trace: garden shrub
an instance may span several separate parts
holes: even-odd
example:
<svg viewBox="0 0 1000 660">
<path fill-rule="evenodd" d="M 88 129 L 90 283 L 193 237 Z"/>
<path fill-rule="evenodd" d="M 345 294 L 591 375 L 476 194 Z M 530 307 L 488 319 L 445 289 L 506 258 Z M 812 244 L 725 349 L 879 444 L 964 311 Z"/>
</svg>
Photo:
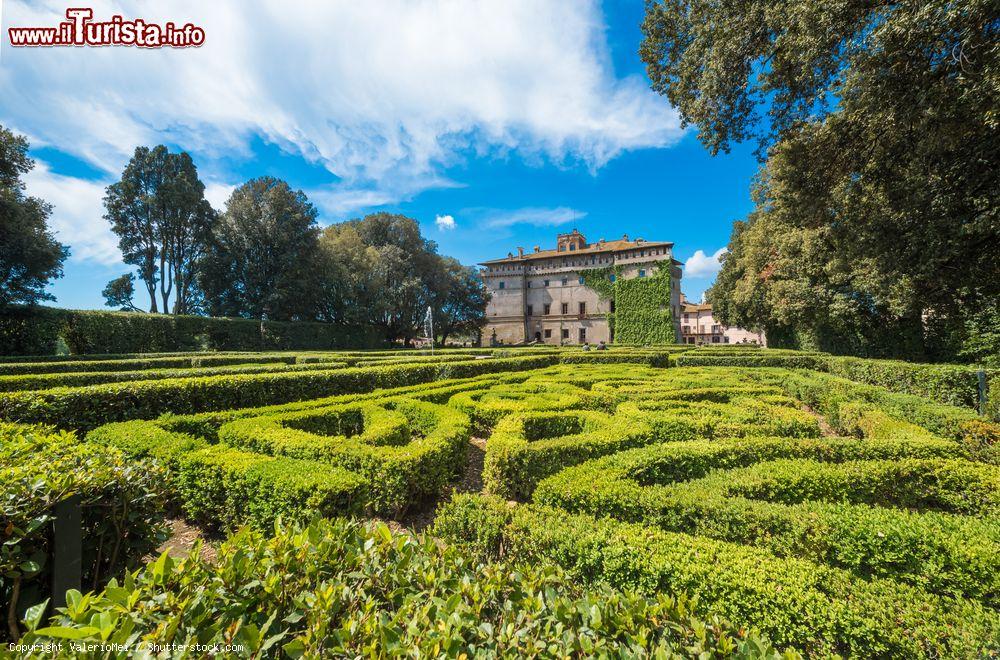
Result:
<svg viewBox="0 0 1000 660">
<path fill-rule="evenodd" d="M 701 620 L 691 613 L 696 604 L 683 597 L 645 596 L 602 586 L 582 587 L 556 568 L 472 561 L 456 549 L 442 546 L 431 539 L 395 535 L 384 525 L 318 520 L 305 528 L 280 526 L 272 539 L 247 529 L 220 547 L 217 562 L 207 562 L 195 552 L 178 562 L 166 555 L 99 594 L 70 598 L 70 604 L 49 622 L 37 619 L 23 642 L 41 644 L 71 638 L 92 643 L 220 646 L 239 644 L 247 657 L 375 657 L 412 655 L 422 657 L 707 657 L 777 658 L 781 656 L 762 639 L 720 619 Z"/>
<path fill-rule="evenodd" d="M 114 448 L 79 442 L 73 434 L 44 428 L 0 423 L 0 497 L 2 504 L 1 527 L 4 541 L 0 549 L 0 604 L 9 624 L 2 627 L 6 635 L 14 637 L 14 631 L 9 629 L 27 608 L 50 597 L 54 507 L 67 498 L 79 496 L 82 527 L 82 579 L 86 588 L 97 588 L 126 568 L 135 566 L 142 557 L 161 543 L 165 536 L 162 524 L 165 502 L 163 470 L 146 461 L 136 461 Z"/>
<path fill-rule="evenodd" d="M 210 529 L 233 529 L 248 523 L 263 529 L 271 527 L 278 518 L 305 519 L 318 515 L 326 516 L 358 514 L 362 511 L 366 501 L 364 481 L 357 475 L 344 469 L 321 462 L 269 456 L 220 445 L 216 445 L 183 454 L 177 459 L 178 466 L 173 482 L 176 486 L 176 496 L 186 517 Z"/>
<path fill-rule="evenodd" d="M 369 509 L 379 514 L 397 517 L 413 505 L 439 494 L 450 479 L 454 477 L 463 461 L 470 433 L 468 418 L 460 412 L 437 404 L 399 399 L 382 404 L 368 403 L 318 408 L 233 420 L 218 429 L 219 440 L 230 445 L 261 453 L 310 459 L 340 466 L 361 477 L 368 489 L 367 504 Z"/>
<path fill-rule="evenodd" d="M 692 593 L 698 600 L 700 614 L 709 612 L 752 626 L 780 646 L 792 646 L 811 656 L 825 656 L 836 653 L 847 656 L 901 658 L 924 657 L 981 657 L 995 650 L 1000 639 L 1000 615 L 973 600 L 935 595 L 919 588 L 882 578 L 860 579 L 846 571 L 795 558 L 780 558 L 763 549 L 585 515 L 576 515 L 542 505 L 513 505 L 489 496 L 465 495 L 451 499 L 439 512 L 434 530 L 451 542 L 469 541 L 468 548 L 516 561 L 555 562 L 586 582 L 607 582 L 619 588 L 634 588 L 649 594 Z M 488 530 L 476 527 L 485 521 L 493 524 Z"/>
<path fill-rule="evenodd" d="M 861 577 L 880 576 L 902 580 L 936 593 L 962 595 L 1000 606 L 1000 565 L 994 560 L 1000 552 L 1000 521 L 997 517 L 997 467 L 960 460 L 962 448 L 945 440 L 816 439 L 807 441 L 771 438 L 705 442 L 674 443 L 625 452 L 570 468 L 539 483 L 533 501 L 574 511 L 652 525 L 662 529 L 768 548 L 777 556 L 800 557 L 850 570 Z"/>
</svg>

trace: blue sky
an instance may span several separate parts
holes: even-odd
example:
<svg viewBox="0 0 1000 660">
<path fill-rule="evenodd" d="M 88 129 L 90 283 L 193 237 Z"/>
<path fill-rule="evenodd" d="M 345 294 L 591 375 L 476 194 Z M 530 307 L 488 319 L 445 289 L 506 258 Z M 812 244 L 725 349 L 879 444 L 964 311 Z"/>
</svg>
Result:
<svg viewBox="0 0 1000 660">
<path fill-rule="evenodd" d="M 192 153 L 214 206 L 220 209 L 233 186 L 263 173 L 280 177 L 309 194 L 326 225 L 382 209 L 415 217 L 443 252 L 469 264 L 507 254 L 517 246 L 553 246 L 556 232 L 577 228 L 592 240 L 628 235 L 675 242 L 675 257 L 686 262 L 683 291 L 698 299 L 714 277 L 718 252 L 727 242 L 732 222 L 750 211 L 749 183 L 757 167 L 749 146 L 713 158 L 700 146 L 693 129 L 681 130 L 676 111 L 650 90 L 637 54 L 643 8 L 640 1 L 531 0 L 475 3 L 345 2 L 302 3 L 294 8 L 266 1 L 201 3 L 95 2 L 95 16 L 197 23 L 206 29 L 206 46 L 186 50 L 114 48 L 10 49 L 5 29 L 12 25 L 56 25 L 68 5 L 64 3 L 6 1 L 3 10 L 4 43 L 0 50 L 0 123 L 29 137 L 38 167 L 27 177 L 28 191 L 54 204 L 53 227 L 72 250 L 63 278 L 50 287 L 60 307 L 101 308 L 101 290 L 108 280 L 127 271 L 101 213 L 101 191 L 118 176 L 135 145 L 160 143 Z"/>
</svg>

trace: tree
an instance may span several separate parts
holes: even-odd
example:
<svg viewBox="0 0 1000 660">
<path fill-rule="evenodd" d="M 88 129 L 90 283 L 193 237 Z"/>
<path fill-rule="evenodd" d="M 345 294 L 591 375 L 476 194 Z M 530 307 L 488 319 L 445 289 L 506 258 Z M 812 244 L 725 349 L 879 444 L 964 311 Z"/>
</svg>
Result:
<svg viewBox="0 0 1000 660">
<path fill-rule="evenodd" d="M 317 212 L 302 191 L 293 191 L 286 182 L 272 177 L 261 177 L 247 182 L 233 192 L 226 204 L 226 209 L 215 226 L 211 242 L 201 263 L 199 283 L 204 293 L 207 310 L 213 315 L 279 320 L 302 320 L 315 318 L 319 309 L 323 275 L 318 248 Z"/>
<path fill-rule="evenodd" d="M 375 214 L 327 227 L 320 238 L 324 277 L 320 319 L 356 324 L 369 323 L 383 328 L 388 338 L 408 342 L 423 334 L 422 324 L 429 306 L 434 310 L 435 328 L 442 342 L 450 335 L 459 332 L 472 332 L 481 325 L 485 316 L 485 293 L 475 269 L 464 267 L 457 260 L 437 254 L 437 244 L 422 237 L 417 221 L 402 215 L 385 213 Z"/>
<path fill-rule="evenodd" d="M 171 311 L 175 314 L 189 313 L 192 286 L 196 280 L 196 268 L 202 259 L 216 214 L 204 197 L 204 184 L 199 180 L 196 168 L 188 153 L 171 154 L 163 144 L 154 148 L 138 147 L 123 173 L 121 180 L 107 188 L 105 200 L 106 218 L 119 238 L 119 245 L 126 263 L 136 266 L 151 301 L 150 312 L 158 312 L 158 296 L 164 313 Z"/>
<path fill-rule="evenodd" d="M 641 54 L 654 87 L 679 108 L 684 122 L 698 126 L 700 139 L 713 154 L 743 140 L 756 140 L 764 165 L 755 190 L 757 209 L 734 233 L 722 272 L 710 295 L 724 322 L 751 321 L 757 326 L 782 324 L 793 330 L 854 336 L 860 344 L 896 341 L 893 337 L 864 339 L 868 326 L 917 329 L 931 317 L 959 332 L 978 307 L 1000 295 L 1000 142 L 1000 83 L 1000 28 L 994 3 L 978 0 L 968 2 L 872 3 L 856 0 L 835 4 L 814 0 L 776 3 L 759 0 L 741 3 L 668 0 L 648 3 Z M 927 345 L 916 350 L 932 358 L 941 347 Z M 877 351 L 889 348 L 883 344 L 862 349 Z"/>
<path fill-rule="evenodd" d="M 388 302 L 376 287 L 374 274 L 379 255 L 378 250 L 365 244 L 353 223 L 341 223 L 328 226 L 322 231 L 319 241 L 323 290 L 318 317 L 325 321 L 349 324 L 369 324 L 383 315 L 382 307 Z"/>
<path fill-rule="evenodd" d="M 101 293 L 106 301 L 106 306 L 119 308 L 122 311 L 142 311 L 134 305 L 133 300 L 135 294 L 134 283 L 135 278 L 133 273 L 127 273 L 110 281 Z"/>
<path fill-rule="evenodd" d="M 434 312 L 434 326 L 441 345 L 445 344 L 449 336 L 456 334 L 469 335 L 479 332 L 486 322 L 485 313 L 489 295 L 476 268 L 464 266 L 453 257 L 440 257 L 441 275 L 435 283 L 435 293 L 432 305 Z"/>
<path fill-rule="evenodd" d="M 43 290 L 50 280 L 62 276 L 62 264 L 69 253 L 68 248 L 57 241 L 46 225 L 51 212 L 51 206 L 38 198 L 26 196 L 21 176 L 33 169 L 34 163 L 27 155 L 28 145 L 26 139 L 0 126 L 0 307 L 15 304 L 31 304 L 54 298 Z"/>
</svg>

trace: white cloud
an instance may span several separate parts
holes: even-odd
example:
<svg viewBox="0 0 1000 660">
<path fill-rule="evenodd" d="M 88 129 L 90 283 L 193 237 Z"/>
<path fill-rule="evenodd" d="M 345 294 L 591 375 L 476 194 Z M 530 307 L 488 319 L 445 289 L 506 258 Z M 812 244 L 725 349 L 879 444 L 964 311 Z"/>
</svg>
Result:
<svg viewBox="0 0 1000 660">
<path fill-rule="evenodd" d="M 481 224 L 488 228 L 503 228 L 515 225 L 557 226 L 581 219 L 586 216 L 586 212 L 566 207 L 545 208 L 541 207 L 526 207 L 512 210 L 488 209 L 475 209 L 469 210 L 481 218 Z"/>
<path fill-rule="evenodd" d="M 456 229 L 456 223 L 452 215 L 436 215 L 435 224 L 439 230 L 444 231 Z"/>
<path fill-rule="evenodd" d="M 210 181 L 205 184 L 205 190 L 204 194 L 207 201 L 211 204 L 213 208 L 221 212 L 225 210 L 225 205 L 232 193 L 236 187 L 235 185 L 222 183 L 215 181 Z"/>
<path fill-rule="evenodd" d="M 700 249 L 695 252 L 685 263 L 684 268 L 684 277 L 705 278 L 716 276 L 721 268 L 721 263 L 720 258 L 727 252 L 727 248 L 724 247 L 717 250 L 710 256 Z"/>
<path fill-rule="evenodd" d="M 108 182 L 92 181 L 55 174 L 43 163 L 36 161 L 35 168 L 23 176 L 27 193 L 40 198 L 51 204 L 53 209 L 49 224 L 58 240 L 71 247 L 71 261 L 92 261 L 108 266 L 122 264 L 117 237 L 111 232 L 109 223 L 103 218 L 104 210 L 103 199 Z"/>
<path fill-rule="evenodd" d="M 618 78 L 613 71 L 599 0 L 472 2 L 386 0 L 376 3 L 320 0 L 293 3 L 263 0 L 148 2 L 140 0 L 95 0 L 92 4 L 96 20 L 116 14 L 159 22 L 194 23 L 206 29 L 206 45 L 196 49 L 80 48 L 4 48 L 0 84 L 0 121 L 32 137 L 36 147 L 45 144 L 64 149 L 116 178 L 136 145 L 169 142 L 204 160 L 251 156 L 250 142 L 256 135 L 329 170 L 341 183 L 312 193 L 327 193 L 316 203 L 326 212 L 349 213 L 367 205 L 394 203 L 444 184 L 440 172 L 471 154 L 521 157 L 597 169 L 626 150 L 671 145 L 682 133 L 677 113 L 638 76 Z M 9 0 L 4 3 L 4 26 L 57 25 L 67 4 L 57 0 Z M 202 170 L 206 179 L 232 180 L 232 172 Z"/>
</svg>

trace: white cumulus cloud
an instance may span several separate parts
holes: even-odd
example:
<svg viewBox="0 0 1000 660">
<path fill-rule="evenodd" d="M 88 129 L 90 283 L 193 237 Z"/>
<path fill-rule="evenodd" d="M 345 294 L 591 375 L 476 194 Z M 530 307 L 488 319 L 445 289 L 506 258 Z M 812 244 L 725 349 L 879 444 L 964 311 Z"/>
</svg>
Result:
<svg viewBox="0 0 1000 660">
<path fill-rule="evenodd" d="M 314 0 L 290 3 L 277 0 L 181 0 L 165 4 L 139 0 L 93 0 L 95 21 L 116 14 L 158 22 L 193 23 L 205 29 L 207 42 L 200 48 L 150 50 L 126 47 L 84 48 L 4 48 L 0 82 L 0 122 L 31 137 L 34 146 L 49 145 L 68 152 L 116 179 L 136 146 L 168 143 L 189 151 L 197 161 L 216 163 L 217 171 L 201 169 L 205 180 L 234 181 L 226 160 L 252 157 L 251 144 L 260 138 L 330 171 L 339 182 L 308 193 L 326 213 L 349 214 L 366 205 L 398 203 L 428 189 L 456 185 L 443 176 L 445 169 L 470 157 L 506 157 L 515 154 L 527 161 L 597 169 L 627 150 L 669 146 L 683 134 L 677 113 L 638 76 L 615 75 L 599 0 L 507 0 L 491 2 Z M 4 3 L 3 26 L 56 26 L 68 6 L 61 0 L 8 0 Z M 228 187 L 218 184 L 208 192 L 218 206 Z"/>
<path fill-rule="evenodd" d="M 439 230 L 444 231 L 456 229 L 456 223 L 454 217 L 451 215 L 436 215 L 435 224 Z"/>
<path fill-rule="evenodd" d="M 714 252 L 712 255 L 708 255 L 702 250 L 698 250 L 684 263 L 684 277 L 700 278 L 715 277 L 721 268 L 721 257 L 727 252 L 727 248 L 723 247 Z"/>
</svg>

